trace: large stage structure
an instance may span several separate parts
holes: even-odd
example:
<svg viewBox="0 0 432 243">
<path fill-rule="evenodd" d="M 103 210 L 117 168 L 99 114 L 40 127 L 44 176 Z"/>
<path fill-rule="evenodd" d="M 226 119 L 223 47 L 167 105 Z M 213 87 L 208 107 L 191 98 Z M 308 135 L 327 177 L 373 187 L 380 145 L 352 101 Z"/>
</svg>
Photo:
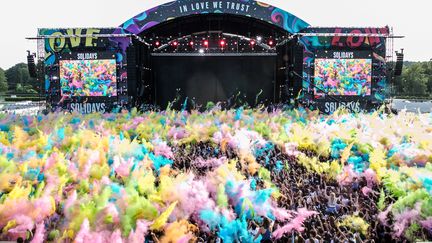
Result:
<svg viewBox="0 0 432 243">
<path fill-rule="evenodd" d="M 202 1 L 194 0 L 177 0 L 145 11 L 128 20 L 116 28 L 39 29 L 39 56 L 44 62 L 45 86 L 47 101 L 51 108 L 59 108 L 85 113 L 109 111 L 117 107 L 140 107 L 152 104 L 163 109 L 169 106 L 204 107 L 210 101 L 229 106 L 248 104 L 253 107 L 259 104 L 294 103 L 330 113 L 342 106 L 356 112 L 373 110 L 384 103 L 388 83 L 387 52 L 386 43 L 391 34 L 390 28 L 325 28 L 311 27 L 307 22 L 279 8 L 261 2 L 245 0 Z"/>
</svg>

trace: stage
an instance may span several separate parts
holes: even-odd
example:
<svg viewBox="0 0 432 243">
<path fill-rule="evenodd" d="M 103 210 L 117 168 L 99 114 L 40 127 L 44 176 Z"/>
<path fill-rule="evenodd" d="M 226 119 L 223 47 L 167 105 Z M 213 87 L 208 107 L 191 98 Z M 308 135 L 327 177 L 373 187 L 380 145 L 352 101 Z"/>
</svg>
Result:
<svg viewBox="0 0 432 243">
<path fill-rule="evenodd" d="M 81 112 L 108 112 L 114 109 L 152 106 L 157 109 L 203 109 L 209 104 L 219 103 L 226 108 L 267 106 L 277 104 L 318 109 L 325 113 L 332 113 L 343 107 L 352 112 L 372 111 L 383 105 L 386 98 L 392 73 L 386 64 L 390 54 L 387 40 L 392 37 L 390 28 L 339 28 L 311 27 L 307 22 L 292 14 L 276 7 L 258 2 L 226 1 L 209 2 L 205 1 L 185 1 L 180 0 L 142 12 L 115 28 L 59 29 L 40 29 L 37 39 L 40 47 L 39 53 L 45 64 L 45 85 L 47 101 L 51 109 L 77 110 Z M 88 106 L 92 109 L 80 109 Z"/>
</svg>

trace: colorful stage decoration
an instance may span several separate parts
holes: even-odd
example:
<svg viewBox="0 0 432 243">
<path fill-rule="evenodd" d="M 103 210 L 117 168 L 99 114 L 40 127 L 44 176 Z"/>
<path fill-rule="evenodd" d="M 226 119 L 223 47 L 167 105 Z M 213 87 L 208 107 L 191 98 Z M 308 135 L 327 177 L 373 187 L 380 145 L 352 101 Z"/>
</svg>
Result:
<svg viewBox="0 0 432 243">
<path fill-rule="evenodd" d="M 60 60 L 60 80 L 62 96 L 88 96 L 92 97 L 103 96 L 117 96 L 117 85 L 116 64 L 116 60 Z"/>
<path fill-rule="evenodd" d="M 160 23 L 180 17 L 196 14 L 230 14 L 249 17 L 268 22 L 272 24 L 276 25 L 290 33 L 297 33 L 309 26 L 309 24 L 292 14 L 276 7 L 253 0 L 212 1 L 190 0 L 178 0 L 164 4 L 163 4 L 143 12 L 130 19 L 121 25 L 120 27 L 130 33 L 139 34 Z"/>
<path fill-rule="evenodd" d="M 345 215 L 332 223 L 364 239 L 377 237 L 376 225 L 385 225 L 395 240 L 430 240 L 432 227 L 432 116 L 428 114 L 415 114 L 402 112 L 398 115 L 375 114 L 348 114 L 340 110 L 329 117 L 301 109 L 288 111 L 274 110 L 270 112 L 245 109 L 224 111 L 217 107 L 207 112 L 171 111 L 138 113 L 137 111 L 89 115 L 56 113 L 34 116 L 0 115 L 0 240 L 26 239 L 33 242 L 58 241 L 91 242 L 142 242 L 156 237 L 162 242 L 188 242 L 212 236 L 220 238 L 225 242 L 259 242 L 265 235 L 252 230 L 253 225 L 266 225 L 270 220 L 275 224 L 270 237 L 286 242 L 291 235 L 300 236 L 307 231 L 313 218 L 325 216 L 324 210 L 284 204 L 290 195 L 284 194 L 287 189 L 282 183 L 289 183 L 289 178 L 280 177 L 295 169 L 306 178 L 312 174 L 318 175 L 330 185 L 351 190 L 361 190 L 362 198 L 377 205 L 373 220 L 366 220 L 364 212 Z M 274 159 L 274 155 L 284 159 Z"/>
</svg>

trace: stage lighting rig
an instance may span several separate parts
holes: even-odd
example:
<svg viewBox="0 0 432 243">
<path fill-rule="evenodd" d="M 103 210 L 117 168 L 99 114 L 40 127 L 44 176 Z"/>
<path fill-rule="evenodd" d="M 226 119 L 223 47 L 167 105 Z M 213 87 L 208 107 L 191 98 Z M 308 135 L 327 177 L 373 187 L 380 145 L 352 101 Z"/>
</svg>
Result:
<svg viewBox="0 0 432 243">
<path fill-rule="evenodd" d="M 263 36 L 258 36 L 253 38 L 245 36 L 217 31 L 212 32 L 201 32 L 179 37 L 176 39 L 159 36 L 155 37 L 151 41 L 154 47 L 153 51 L 159 53 L 168 53 L 172 52 L 181 53 L 201 53 L 200 49 L 204 49 L 204 53 L 252 53 L 260 52 L 267 53 L 272 53 L 276 52 L 276 44 L 279 39 L 271 36 L 267 37 Z M 168 40 L 164 43 L 158 40 L 163 40 L 166 39 Z"/>
</svg>

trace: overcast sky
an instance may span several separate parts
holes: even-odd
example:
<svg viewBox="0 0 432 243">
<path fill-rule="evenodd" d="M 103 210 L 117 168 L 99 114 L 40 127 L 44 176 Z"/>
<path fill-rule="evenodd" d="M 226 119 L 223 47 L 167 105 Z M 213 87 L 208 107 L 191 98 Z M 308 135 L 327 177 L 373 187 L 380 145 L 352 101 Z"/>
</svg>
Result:
<svg viewBox="0 0 432 243">
<path fill-rule="evenodd" d="M 24 62 L 26 58 L 26 50 L 36 51 L 36 42 L 25 40 L 25 37 L 37 36 L 37 28 L 44 27 L 116 27 L 131 17 L 149 8 L 168 1 L 162 0 L 77 0 L 70 1 L 58 0 L 12 0 L 10 1 L 1 1 L 0 22 L 0 67 L 4 69 L 8 68 L 19 62 Z M 322 26 L 331 27 L 335 26 L 348 27 L 379 27 L 387 25 L 394 27 L 395 35 L 403 35 L 407 38 L 395 40 L 395 48 L 405 48 L 406 54 L 406 60 L 417 61 L 429 61 L 432 57 L 432 0 L 412 0 L 406 1 L 396 0 L 264 0 L 262 1 L 286 10 L 308 22 L 313 26 Z"/>
</svg>

